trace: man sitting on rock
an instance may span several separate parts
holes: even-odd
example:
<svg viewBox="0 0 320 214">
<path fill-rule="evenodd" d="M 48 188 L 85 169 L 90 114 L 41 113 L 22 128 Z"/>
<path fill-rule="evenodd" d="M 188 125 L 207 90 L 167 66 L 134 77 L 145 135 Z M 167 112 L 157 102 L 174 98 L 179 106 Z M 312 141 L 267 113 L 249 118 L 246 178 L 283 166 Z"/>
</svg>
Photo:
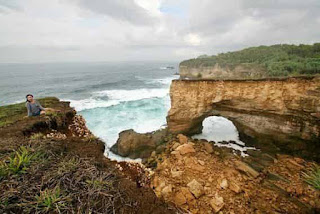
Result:
<svg viewBox="0 0 320 214">
<path fill-rule="evenodd" d="M 43 108 L 39 102 L 34 99 L 32 94 L 28 94 L 27 96 L 26 94 L 26 106 L 28 114 L 27 116 L 29 117 L 32 116 L 38 116 L 44 114 L 46 114 L 47 111 L 55 111 L 54 109 L 48 108 Z"/>
</svg>

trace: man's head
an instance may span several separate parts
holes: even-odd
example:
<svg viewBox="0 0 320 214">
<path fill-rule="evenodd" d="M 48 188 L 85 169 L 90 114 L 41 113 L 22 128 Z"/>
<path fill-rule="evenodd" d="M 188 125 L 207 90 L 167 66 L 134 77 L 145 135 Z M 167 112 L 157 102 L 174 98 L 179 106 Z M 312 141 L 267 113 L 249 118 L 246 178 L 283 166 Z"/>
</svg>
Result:
<svg viewBox="0 0 320 214">
<path fill-rule="evenodd" d="M 26 98 L 28 102 L 32 102 L 33 100 L 33 95 L 32 94 L 28 94 L 27 93 Z"/>
</svg>

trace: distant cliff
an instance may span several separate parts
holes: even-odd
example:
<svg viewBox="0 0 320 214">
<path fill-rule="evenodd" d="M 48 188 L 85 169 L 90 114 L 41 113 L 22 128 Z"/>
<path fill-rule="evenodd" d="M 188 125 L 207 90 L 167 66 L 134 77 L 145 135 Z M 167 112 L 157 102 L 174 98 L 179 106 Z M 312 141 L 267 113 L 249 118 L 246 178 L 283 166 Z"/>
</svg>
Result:
<svg viewBox="0 0 320 214">
<path fill-rule="evenodd" d="M 186 60 L 180 63 L 180 74 L 181 78 L 198 79 L 256 79 L 266 77 L 293 76 L 304 75 L 312 75 L 320 73 L 320 42 L 313 45 L 279 45 L 252 47 L 238 51 L 219 54 L 211 56 L 204 55 L 194 59 Z"/>
<path fill-rule="evenodd" d="M 201 132 L 202 128 L 202 123 L 205 118 L 212 115 L 222 116 L 231 119 L 240 132 L 240 137 L 261 142 L 269 147 L 274 144 L 283 149 L 303 155 L 311 157 L 307 151 L 311 152 L 314 158 L 320 160 L 320 156 L 318 152 L 320 148 L 320 77 L 295 78 L 248 80 L 228 80 L 224 81 L 212 80 L 173 80 L 170 91 L 171 107 L 167 117 L 168 126 L 171 133 L 182 133 L 190 135 Z"/>
</svg>

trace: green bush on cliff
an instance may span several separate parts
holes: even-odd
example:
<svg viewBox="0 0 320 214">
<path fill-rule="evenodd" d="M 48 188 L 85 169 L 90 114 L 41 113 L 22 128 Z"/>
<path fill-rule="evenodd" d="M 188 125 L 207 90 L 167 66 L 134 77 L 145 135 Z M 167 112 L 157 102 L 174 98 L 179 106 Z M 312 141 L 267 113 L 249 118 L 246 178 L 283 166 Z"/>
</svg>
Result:
<svg viewBox="0 0 320 214">
<path fill-rule="evenodd" d="M 280 45 L 253 47 L 234 52 L 222 53 L 217 55 L 209 56 L 203 55 L 195 59 L 192 59 L 181 62 L 180 66 L 195 67 L 209 67 L 218 64 L 221 66 L 228 66 L 232 68 L 236 65 L 257 66 L 261 66 L 266 69 L 268 76 L 284 76 L 307 75 L 312 75 L 320 73 L 320 43 L 316 43 L 312 45 Z"/>
</svg>

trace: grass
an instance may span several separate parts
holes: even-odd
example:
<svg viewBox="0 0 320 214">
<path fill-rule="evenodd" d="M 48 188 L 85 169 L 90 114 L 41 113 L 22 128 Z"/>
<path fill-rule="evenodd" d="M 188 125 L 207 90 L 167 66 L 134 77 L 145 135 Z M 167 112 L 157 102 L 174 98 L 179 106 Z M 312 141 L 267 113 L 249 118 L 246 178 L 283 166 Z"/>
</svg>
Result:
<svg viewBox="0 0 320 214">
<path fill-rule="evenodd" d="M 94 142 L 99 139 L 94 135 L 92 134 L 90 135 L 86 138 L 87 141 L 91 143 L 92 142 Z"/>
<path fill-rule="evenodd" d="M 27 115 L 27 110 L 25 106 L 25 102 L 23 102 L 21 103 L 3 106 L 0 106 L 0 127 L 6 126 L 14 123 L 19 120 L 20 120 L 25 116 Z M 37 99 L 41 104 L 44 107 L 51 107 L 60 101 L 57 98 L 53 97 L 47 97 L 49 98 L 45 98 Z"/>
<path fill-rule="evenodd" d="M 68 201 L 68 197 L 67 197 L 62 194 L 59 186 L 54 187 L 56 188 L 50 189 L 44 189 L 46 190 L 40 192 L 40 195 L 35 197 L 36 199 L 36 209 L 43 212 L 47 212 L 50 211 L 55 210 L 60 213 L 61 208 L 65 207 L 66 202 Z"/>
<path fill-rule="evenodd" d="M 36 133 L 30 136 L 30 138 L 31 140 L 38 141 L 44 138 L 44 134 L 42 133 Z"/>
<path fill-rule="evenodd" d="M 86 182 L 90 187 L 91 187 L 95 189 L 103 189 L 105 187 L 109 187 L 113 185 L 113 182 L 110 180 L 103 180 L 102 178 L 98 178 L 100 179 L 86 180 Z"/>
<path fill-rule="evenodd" d="M 76 170 L 80 163 L 80 160 L 74 157 L 65 161 L 60 162 L 58 165 L 58 167 L 57 174 L 60 175 L 64 174 L 64 173 Z"/>
<path fill-rule="evenodd" d="M 31 162 L 39 157 L 40 153 L 36 152 L 32 152 L 31 149 L 23 146 L 21 146 L 18 151 L 17 151 L 9 157 L 9 158 L 6 162 L 2 162 L 0 166 L 0 177 L 4 177 L 8 175 L 22 174 L 27 172 L 28 167 L 30 166 Z"/>
<path fill-rule="evenodd" d="M 320 166 L 316 164 L 314 164 L 311 169 L 310 168 L 307 172 L 303 173 L 303 178 L 305 182 L 312 186 L 316 189 L 320 190 Z"/>
</svg>

